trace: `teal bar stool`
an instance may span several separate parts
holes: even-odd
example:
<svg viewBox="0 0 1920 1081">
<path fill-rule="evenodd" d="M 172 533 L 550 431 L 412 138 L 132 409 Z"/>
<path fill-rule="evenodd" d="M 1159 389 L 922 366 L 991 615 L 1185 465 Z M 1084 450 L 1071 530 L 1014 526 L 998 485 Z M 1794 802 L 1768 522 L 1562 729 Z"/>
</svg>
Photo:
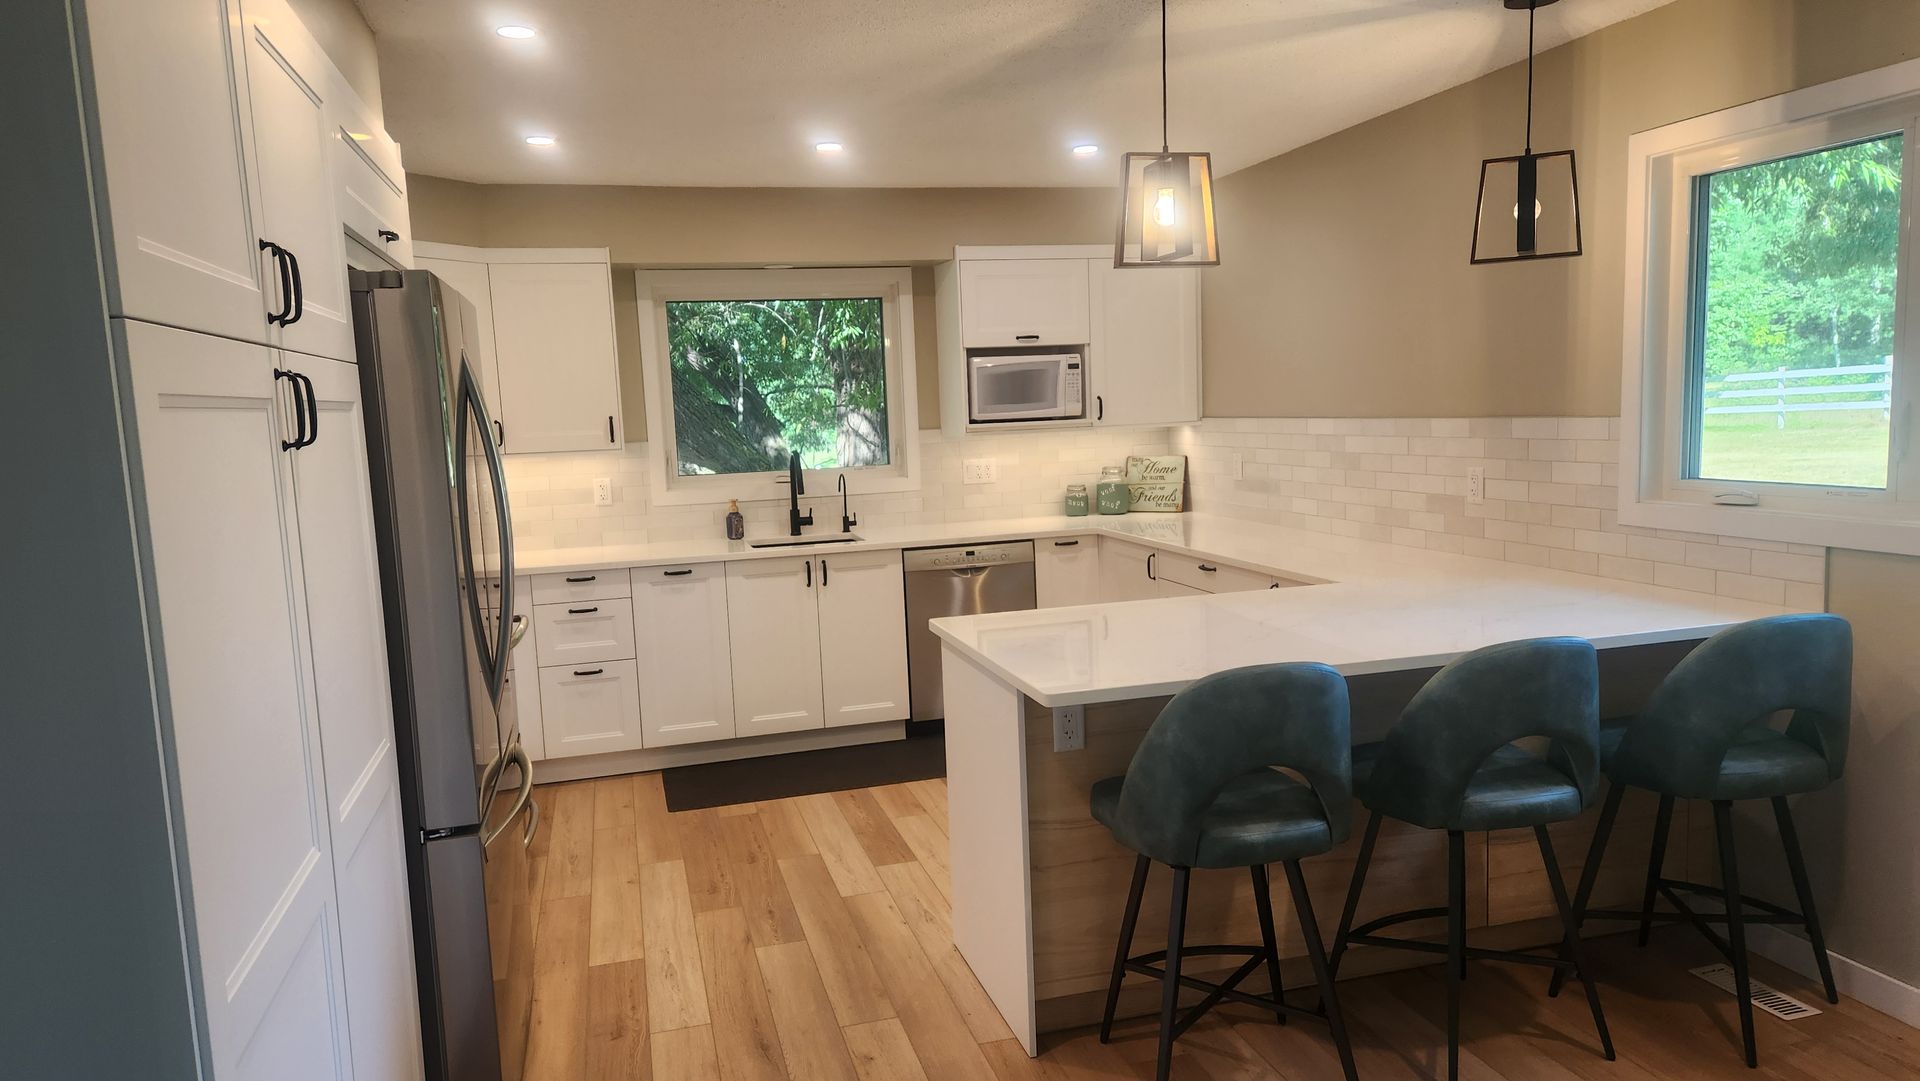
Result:
<svg viewBox="0 0 1920 1081">
<path fill-rule="evenodd" d="M 1355 1081 L 1355 1067 L 1332 984 L 1332 977 L 1299 863 L 1302 858 L 1328 852 L 1351 832 L 1350 721 L 1346 681 L 1331 668 L 1320 664 L 1276 664 L 1231 670 L 1203 678 L 1173 697 L 1150 727 L 1123 776 L 1099 780 L 1090 791 L 1091 814 L 1137 856 L 1100 1029 L 1100 1041 L 1108 1042 L 1122 980 L 1128 971 L 1154 977 L 1163 982 L 1156 1079 L 1167 1081 L 1174 1041 L 1222 998 L 1272 1011 L 1282 1024 L 1289 1014 L 1317 1017 L 1329 1025 L 1347 1081 Z M 1192 868 L 1249 868 L 1263 941 L 1259 947 L 1185 944 L 1185 920 Z M 1266 864 L 1283 863 L 1320 998 L 1318 1010 L 1292 1005 L 1283 999 Z M 1167 950 L 1129 957 L 1149 867 L 1155 861 L 1173 868 Z M 1219 984 L 1182 974 L 1182 961 L 1192 956 L 1242 955 L 1248 959 Z M 1264 997 L 1236 990 L 1244 979 L 1264 964 L 1273 993 Z M 1183 1017 L 1178 1014 L 1178 991 L 1183 985 L 1206 993 Z M 1303 783 L 1273 767 L 1295 771 Z"/>
<path fill-rule="evenodd" d="M 1683 659 L 1665 678 L 1640 715 L 1602 731 L 1603 768 L 1611 783 L 1575 898 L 1576 918 L 1637 921 L 1640 945 L 1645 947 L 1653 920 L 1685 920 L 1703 933 L 1734 969 L 1746 1064 L 1758 1066 L 1744 926 L 1751 924 L 1796 925 L 1806 929 L 1828 1001 L 1839 1002 L 1787 796 L 1822 789 L 1842 775 L 1847 750 L 1851 703 L 1852 635 L 1848 621 L 1832 615 L 1804 614 L 1763 618 L 1720 631 Z M 1641 908 L 1636 911 L 1588 910 L 1588 902 L 1621 801 L 1628 787 L 1659 794 L 1655 831 Z M 1770 799 L 1800 907 L 1799 912 L 1741 894 L 1731 824 L 1734 800 Z M 1719 887 L 1665 878 L 1662 872 L 1675 798 L 1712 801 L 1721 878 Z M 1685 902 L 1684 893 L 1719 899 L 1720 913 L 1699 913 Z M 1792 713 L 1783 732 L 1767 724 L 1776 714 Z M 1655 900 L 1664 895 L 1676 912 L 1655 912 Z M 1565 976 L 1556 972 L 1549 993 L 1558 994 Z M 1713 928 L 1725 924 L 1725 937 Z"/>
<path fill-rule="evenodd" d="M 1486 647 L 1460 657 L 1436 673 L 1414 697 L 1384 741 L 1354 749 L 1354 777 L 1359 797 L 1370 813 L 1331 958 L 1334 974 L 1348 946 L 1359 944 L 1446 955 L 1448 1078 L 1459 1076 L 1459 1009 L 1466 959 L 1499 960 L 1578 970 L 1582 964 L 1574 916 L 1548 834 L 1547 825 L 1576 817 L 1589 805 L 1598 787 L 1598 668 L 1594 647 L 1584 640 L 1559 636 Z M 1466 943 L 1465 833 L 1532 827 L 1565 931 L 1559 952 L 1553 955 L 1473 948 Z M 1353 926 L 1379 830 L 1385 817 L 1449 834 L 1447 906 L 1397 913 Z M 1445 943 L 1413 940 L 1377 933 L 1396 924 L 1442 917 L 1448 921 Z M 1605 1057 L 1616 1057 L 1594 981 L 1582 980 Z M 1516 743 L 1544 736 L 1545 752 L 1538 755 Z"/>
</svg>

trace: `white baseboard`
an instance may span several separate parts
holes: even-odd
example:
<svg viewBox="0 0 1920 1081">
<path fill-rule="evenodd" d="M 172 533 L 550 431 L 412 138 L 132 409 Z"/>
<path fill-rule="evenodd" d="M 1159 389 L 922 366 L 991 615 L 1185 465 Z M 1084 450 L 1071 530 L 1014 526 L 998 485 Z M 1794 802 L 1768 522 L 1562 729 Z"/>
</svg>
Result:
<svg viewBox="0 0 1920 1081">
<path fill-rule="evenodd" d="M 905 721 L 892 721 L 668 747 L 536 760 L 534 771 L 537 783 L 564 782 L 707 763 L 896 740 L 905 738 Z"/>
<path fill-rule="evenodd" d="M 1840 994 L 1880 1011 L 1909 1026 L 1920 1027 L 1920 989 L 1837 953 L 1828 951 L 1836 986 Z M 1752 925 L 1747 928 L 1749 946 L 1753 951 L 1817 983 L 1819 978 L 1812 950 L 1807 940 L 1774 926 Z M 1823 999 L 1813 1004 L 1825 1007 Z"/>
</svg>

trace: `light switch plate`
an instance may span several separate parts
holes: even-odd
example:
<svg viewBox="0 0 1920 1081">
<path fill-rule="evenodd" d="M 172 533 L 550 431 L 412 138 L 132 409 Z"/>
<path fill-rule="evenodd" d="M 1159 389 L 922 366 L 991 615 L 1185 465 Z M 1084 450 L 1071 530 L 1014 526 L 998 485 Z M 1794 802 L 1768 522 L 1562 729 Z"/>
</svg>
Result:
<svg viewBox="0 0 1920 1081">
<path fill-rule="evenodd" d="M 992 458 L 977 458 L 963 460 L 963 483 L 968 484 L 991 483 L 997 481 L 997 460 Z"/>
<path fill-rule="evenodd" d="M 610 478 L 596 478 L 593 483 L 594 505 L 603 507 L 611 506 L 613 501 Z"/>
<path fill-rule="evenodd" d="M 1085 708 L 1082 704 L 1054 708 L 1054 750 L 1058 752 L 1084 749 L 1086 744 Z"/>
</svg>

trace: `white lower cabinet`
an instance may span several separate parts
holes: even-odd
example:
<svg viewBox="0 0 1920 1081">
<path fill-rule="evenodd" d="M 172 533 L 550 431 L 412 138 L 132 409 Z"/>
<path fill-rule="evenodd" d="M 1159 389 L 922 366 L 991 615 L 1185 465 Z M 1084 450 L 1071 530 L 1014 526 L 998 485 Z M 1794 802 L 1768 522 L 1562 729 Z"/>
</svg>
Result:
<svg viewBox="0 0 1920 1081">
<path fill-rule="evenodd" d="M 1098 603 L 1101 599 L 1100 558 L 1099 538 L 1090 536 L 1035 540 L 1036 584 L 1036 602 L 1039 609 Z"/>
<path fill-rule="evenodd" d="M 905 719 L 910 711 L 906 646 L 904 585 L 901 553 L 897 549 L 818 556 L 818 618 L 825 725 L 836 726 Z"/>
<path fill-rule="evenodd" d="M 1196 591 L 1214 594 L 1269 589 L 1277 581 L 1272 575 L 1214 561 L 1162 552 L 1156 555 L 1154 570 L 1155 579 L 1180 584 Z"/>
<path fill-rule="evenodd" d="M 678 566 L 634 568 L 630 571 L 643 742 L 648 748 L 734 738 L 736 727 L 725 564 L 711 563 Z"/>
<path fill-rule="evenodd" d="M 632 659 L 635 655 L 635 637 L 631 601 L 626 598 L 609 598 L 557 604 L 536 604 L 534 612 L 538 659 L 542 667 L 585 664 L 605 660 Z"/>
<path fill-rule="evenodd" d="M 596 662 L 575 666 L 541 667 L 540 687 L 545 755 L 551 758 L 637 749 L 643 745 L 637 662 L 628 659 Z"/>
<path fill-rule="evenodd" d="M 743 737 L 821 728 L 823 724 L 822 672 L 814 561 L 810 556 L 728 562 L 725 567 L 736 736 Z"/>
<path fill-rule="evenodd" d="M 1152 564 L 1156 554 L 1148 547 L 1107 538 L 1101 543 L 1099 563 L 1100 601 L 1111 602 L 1150 599 L 1165 595 L 1152 577 Z"/>
</svg>

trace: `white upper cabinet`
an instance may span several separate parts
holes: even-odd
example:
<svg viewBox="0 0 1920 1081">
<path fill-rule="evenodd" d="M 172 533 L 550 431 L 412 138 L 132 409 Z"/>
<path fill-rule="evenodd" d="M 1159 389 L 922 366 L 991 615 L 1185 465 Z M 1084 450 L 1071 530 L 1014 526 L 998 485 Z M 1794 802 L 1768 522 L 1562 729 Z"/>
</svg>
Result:
<svg viewBox="0 0 1920 1081">
<path fill-rule="evenodd" d="M 330 83 L 330 67 L 318 46 L 280 0 L 246 0 L 244 54 L 261 203 L 259 236 L 287 251 L 292 295 L 281 297 L 287 313 L 279 319 L 278 342 L 288 349 L 345 360 L 354 359 L 353 325 L 348 303 L 344 241 L 336 206 L 329 148 L 332 141 L 324 94 Z M 263 253 L 263 273 L 280 279 L 281 272 L 270 253 Z"/>
<path fill-rule="evenodd" d="M 906 719 L 910 711 L 907 661 L 904 587 L 901 552 L 894 550 L 822 555 L 816 558 L 821 677 L 823 686 L 825 725 L 832 726 Z"/>
<path fill-rule="evenodd" d="M 249 126 L 245 95 L 236 93 L 234 28 L 239 23 L 236 3 L 211 0 L 190 4 L 164 4 L 146 0 L 89 0 L 87 28 L 115 273 L 109 276 L 109 312 L 243 340 L 266 341 L 270 328 L 265 318 L 278 299 L 265 295 L 243 131 Z"/>
<path fill-rule="evenodd" d="M 438 245 L 423 245 L 416 249 L 413 266 L 436 274 L 474 306 L 478 326 L 468 329 L 465 339 L 469 345 L 468 360 L 478 371 L 482 386 L 482 395 L 490 415 L 498 424 L 502 450 L 510 452 L 515 449 L 504 437 L 514 434 L 506 431 L 507 415 L 500 398 L 499 377 L 495 353 L 489 266 L 484 260 L 448 257 L 452 250 Z"/>
<path fill-rule="evenodd" d="M 1159 425 L 1200 420 L 1200 271 L 1196 268 L 1117 269 L 1109 261 L 1089 260 L 1095 321 L 1089 361 L 1093 395 L 1088 411 L 1098 423 L 1113 425 Z"/>
<path fill-rule="evenodd" d="M 816 577 L 812 558 L 796 557 L 727 562 L 726 566 L 727 592 L 736 736 L 745 737 L 823 727 L 822 677 Z"/>
<path fill-rule="evenodd" d="M 631 572 L 644 746 L 651 748 L 731 738 L 735 735 L 735 721 L 725 564 L 704 564 L 635 568 Z"/>
<path fill-rule="evenodd" d="M 968 348 L 982 348 L 1085 344 L 1091 340 L 1089 280 L 1085 262 L 1078 259 L 986 259 L 961 262 L 959 276 L 962 345 Z"/>
<path fill-rule="evenodd" d="M 398 145 L 383 129 L 376 114 L 340 78 L 329 88 L 331 125 L 330 136 L 336 188 L 336 207 L 343 227 L 364 245 L 403 267 L 413 267 L 412 237 L 404 174 Z"/>
<path fill-rule="evenodd" d="M 492 262 L 488 267 L 494 340 L 506 453 L 599 450 L 619 448 L 619 381 L 615 349 L 610 270 L 607 262 Z"/>
<path fill-rule="evenodd" d="M 1035 540 L 1036 599 L 1039 609 L 1099 603 L 1101 599 L 1099 537 L 1089 536 Z"/>
</svg>

